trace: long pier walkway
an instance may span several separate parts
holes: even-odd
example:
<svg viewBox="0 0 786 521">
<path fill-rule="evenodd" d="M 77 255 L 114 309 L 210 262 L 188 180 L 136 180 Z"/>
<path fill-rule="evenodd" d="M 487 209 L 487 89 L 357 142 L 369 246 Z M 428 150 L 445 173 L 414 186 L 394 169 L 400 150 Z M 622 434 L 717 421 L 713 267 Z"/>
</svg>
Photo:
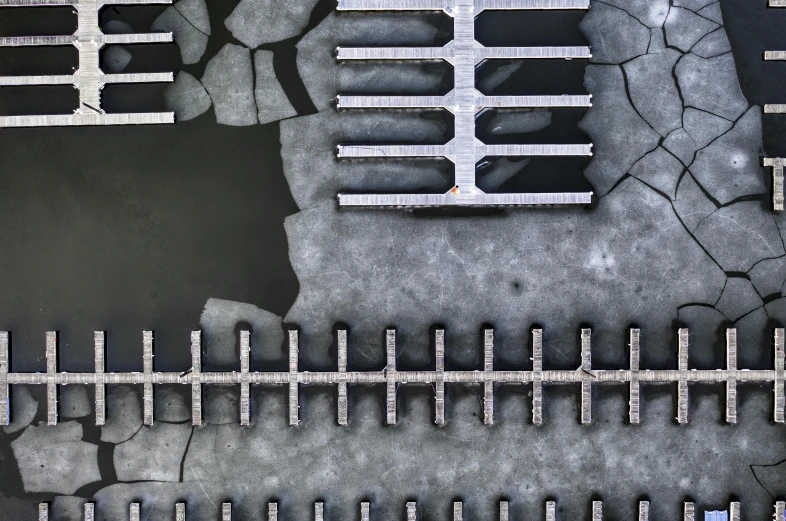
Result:
<svg viewBox="0 0 786 521">
<path fill-rule="evenodd" d="M 72 75 L 0 76 L 0 87 L 47 85 L 72 85 L 79 90 L 79 106 L 73 114 L 18 116 L 0 116 L 0 127 L 70 126 L 101 125 L 155 124 L 174 123 L 174 114 L 170 112 L 158 113 L 140 113 L 106 114 L 101 107 L 101 92 L 105 85 L 115 83 L 148 83 L 173 81 L 173 73 L 104 74 L 100 67 L 99 58 L 100 50 L 107 44 L 169 43 L 173 41 L 172 33 L 126 34 L 104 35 L 99 26 L 99 10 L 106 5 L 135 4 L 169 4 L 171 0 L 0 0 L 0 8 L 25 7 L 74 6 L 78 15 L 78 26 L 75 34 L 67 36 L 25 36 L 0 38 L 0 47 L 49 46 L 74 45 L 79 53 L 79 68 Z"/>
<path fill-rule="evenodd" d="M 337 60 L 445 60 L 454 67 L 454 89 L 445 96 L 366 96 L 338 95 L 337 102 L 338 109 L 409 109 L 436 108 L 449 110 L 455 116 L 455 137 L 446 145 L 365 145 L 338 145 L 338 156 L 342 158 L 427 157 L 447 158 L 455 164 L 455 186 L 445 194 L 339 194 L 339 205 L 344 206 L 383 207 L 561 205 L 591 203 L 593 193 L 528 193 L 494 194 L 486 193 L 476 186 L 476 163 L 486 156 L 592 156 L 590 144 L 556 145 L 486 145 L 476 138 L 475 119 L 479 111 L 488 108 L 591 107 L 591 97 L 586 95 L 540 96 L 486 96 L 475 89 L 475 68 L 481 61 L 489 59 L 586 59 L 591 57 L 589 47 L 485 47 L 475 40 L 475 17 L 484 10 L 536 10 L 589 9 L 589 0 L 338 0 L 338 11 L 443 11 L 454 20 L 454 39 L 444 47 L 430 48 L 337 48 Z"/>
<path fill-rule="evenodd" d="M 741 502 L 731 501 L 727 510 L 722 512 L 729 521 L 741 521 Z M 416 501 L 407 501 L 406 506 L 406 521 L 418 521 L 419 508 Z M 555 501 L 547 501 L 545 505 L 544 514 L 545 521 L 557 521 L 557 505 Z M 694 502 L 686 501 L 683 504 L 683 521 L 695 521 L 696 509 Z M 650 505 L 649 501 L 638 501 L 638 521 L 649 521 Z M 83 521 L 95 521 L 96 510 L 94 502 L 86 502 L 83 507 Z M 592 521 L 603 521 L 603 502 L 595 499 L 592 503 Z M 774 505 L 774 513 L 773 520 L 778 521 L 785 521 L 784 514 L 786 507 L 786 501 L 776 501 Z M 174 521 L 186 521 L 186 503 L 181 502 L 175 504 L 173 515 Z M 508 501 L 500 501 L 498 509 L 498 521 L 509 521 L 510 509 Z M 371 503 L 363 500 L 360 504 L 360 521 L 371 521 Z M 141 503 L 134 502 L 129 505 L 129 521 L 140 521 Z M 233 502 L 223 502 L 221 508 L 221 521 L 232 521 L 232 512 Z M 454 500 L 452 509 L 453 515 L 453 521 L 463 521 L 463 502 Z M 314 521 L 324 521 L 324 501 L 314 502 Z M 49 521 L 50 515 L 48 503 L 39 503 L 38 521 Z M 268 502 L 268 521 L 278 521 L 278 502 Z"/>
<path fill-rule="evenodd" d="M 724 383 L 726 388 L 725 421 L 732 424 L 737 422 L 737 387 L 739 383 L 773 383 L 773 421 L 784 424 L 785 329 L 776 328 L 773 337 L 773 370 L 739 370 L 737 362 L 737 330 L 726 330 L 726 368 L 702 371 L 689 368 L 689 333 L 687 329 L 678 329 L 678 365 L 676 369 L 640 369 L 640 330 L 629 329 L 629 369 L 592 369 L 591 329 L 581 329 L 581 365 L 574 370 L 551 370 L 543 368 L 543 330 L 532 330 L 532 370 L 494 370 L 494 329 L 484 330 L 484 364 L 482 370 L 447 371 L 444 364 L 445 344 L 444 330 L 436 330 L 434 339 L 436 363 L 434 370 L 399 371 L 396 367 L 396 333 L 393 328 L 386 331 L 386 367 L 381 371 L 347 371 L 347 330 L 337 331 L 338 371 L 315 372 L 298 370 L 299 336 L 296 330 L 289 330 L 289 370 L 281 372 L 251 372 L 249 368 L 250 338 L 248 330 L 240 333 L 240 371 L 203 372 L 201 361 L 201 331 L 191 333 L 192 368 L 184 372 L 157 372 L 153 365 L 153 331 L 143 332 L 143 372 L 105 372 L 105 332 L 99 331 L 94 333 L 95 369 L 92 373 L 58 372 L 58 333 L 52 330 L 46 334 L 46 373 L 18 373 L 10 371 L 9 332 L 0 332 L 0 426 L 9 424 L 11 417 L 9 391 L 11 385 L 47 385 L 47 421 L 51 426 L 58 422 L 58 387 L 62 385 L 93 385 L 95 389 L 95 422 L 102 426 L 106 420 L 105 385 L 143 385 L 143 419 L 146 426 L 154 423 L 154 385 L 179 384 L 190 386 L 192 393 L 192 424 L 202 425 L 202 385 L 240 385 L 240 424 L 249 426 L 251 419 L 250 386 L 287 386 L 289 390 L 289 425 L 299 424 L 299 390 L 301 385 L 338 386 L 337 424 L 348 425 L 347 385 L 384 385 L 386 389 L 386 424 L 393 425 L 397 420 L 397 388 L 403 385 L 427 385 L 435 387 L 435 424 L 445 424 L 445 384 L 483 385 L 484 424 L 494 424 L 494 384 L 532 385 L 532 420 L 535 425 L 543 423 L 543 384 L 572 384 L 581 386 L 580 413 L 581 423 L 592 423 L 592 387 L 604 383 L 626 383 L 629 387 L 629 423 L 640 423 L 641 384 L 671 384 L 677 387 L 676 419 L 681 425 L 689 422 L 689 391 L 691 384 Z"/>
</svg>

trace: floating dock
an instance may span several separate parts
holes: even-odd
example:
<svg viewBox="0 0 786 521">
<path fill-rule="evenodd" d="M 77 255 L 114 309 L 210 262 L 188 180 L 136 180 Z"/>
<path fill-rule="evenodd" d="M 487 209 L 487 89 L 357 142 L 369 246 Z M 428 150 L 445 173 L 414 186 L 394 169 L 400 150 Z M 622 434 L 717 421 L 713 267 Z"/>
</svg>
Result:
<svg viewBox="0 0 786 521">
<path fill-rule="evenodd" d="M 339 205 L 347 207 L 385 207 L 400 208 L 454 206 L 489 206 L 586 205 L 592 202 L 592 192 L 568 193 L 531 193 L 487 194 L 476 186 L 476 163 L 486 157 L 525 156 L 592 156 L 590 144 L 560 145 L 487 145 L 477 140 L 475 124 L 477 114 L 482 110 L 545 107 L 591 107 L 591 97 L 586 95 L 540 96 L 487 96 L 475 89 L 475 71 L 478 64 L 487 59 L 589 59 L 591 55 L 589 47 L 485 47 L 475 40 L 475 17 L 484 10 L 584 10 L 589 8 L 589 0 L 338 0 L 338 11 L 442 11 L 454 20 L 454 40 L 443 47 L 408 48 L 400 47 L 378 48 L 337 48 L 338 61 L 367 60 L 444 60 L 454 67 L 454 89 L 444 96 L 368 96 L 338 95 L 337 109 L 446 109 L 455 117 L 455 137 L 445 145 L 338 145 L 339 158 L 446 158 L 455 164 L 455 186 L 445 194 L 338 194 Z"/>
<path fill-rule="evenodd" d="M 678 368 L 674 369 L 642 370 L 639 364 L 641 348 L 639 329 L 629 329 L 630 364 L 628 369 L 593 369 L 591 359 L 591 329 L 581 329 L 581 365 L 574 370 L 551 370 L 543 368 L 543 329 L 532 329 L 532 370 L 494 370 L 494 329 L 485 329 L 483 333 L 483 366 L 481 370 L 446 371 L 444 363 L 445 344 L 444 329 L 435 330 L 435 370 L 400 370 L 396 369 L 397 347 L 395 329 L 386 329 L 385 342 L 387 365 L 382 371 L 348 371 L 346 366 L 348 342 L 346 330 L 337 331 L 338 371 L 300 371 L 299 366 L 299 334 L 295 329 L 288 332 L 289 370 L 284 372 L 250 372 L 249 367 L 249 332 L 241 332 L 241 371 L 203 372 L 201 365 L 201 333 L 196 331 L 191 334 L 192 367 L 183 373 L 154 371 L 153 331 L 143 332 L 143 372 L 105 372 L 105 332 L 95 332 L 95 371 L 88 373 L 68 373 L 58 371 L 58 333 L 53 331 L 46 333 L 46 373 L 19 373 L 10 371 L 9 332 L 0 332 L 0 425 L 8 425 L 11 419 L 9 394 L 11 385 L 47 385 L 47 423 L 54 426 L 58 421 L 58 386 L 82 384 L 95 386 L 96 425 L 103 425 L 106 420 L 105 399 L 106 385 L 143 385 L 143 424 L 154 424 L 154 385 L 183 384 L 191 387 L 192 425 L 202 425 L 202 385 L 240 385 L 240 423 L 245 426 L 251 423 L 250 386 L 288 386 L 289 394 L 288 409 L 289 425 L 299 425 L 299 390 L 301 385 L 336 386 L 338 390 L 337 421 L 339 425 L 348 425 L 347 386 L 352 385 L 384 385 L 386 390 L 386 424 L 395 425 L 397 421 L 397 389 L 403 385 L 429 385 L 435 388 L 435 424 L 445 424 L 445 384 L 483 385 L 483 422 L 488 425 L 494 424 L 494 397 L 496 384 L 532 385 L 532 422 L 537 425 L 543 422 L 543 385 L 570 384 L 580 385 L 580 423 L 592 423 L 592 386 L 608 383 L 626 383 L 629 387 L 629 423 L 640 423 L 642 407 L 640 389 L 642 383 L 677 384 L 676 420 L 681 424 L 689 423 L 689 390 L 692 385 L 722 383 L 726 386 L 725 420 L 729 425 L 737 422 L 737 386 L 741 383 L 773 383 L 773 421 L 784 424 L 785 333 L 783 328 L 775 328 L 773 336 L 773 370 L 737 369 L 737 330 L 726 329 L 726 365 L 725 369 L 699 370 L 689 368 L 689 331 L 683 328 L 677 331 Z"/>
<path fill-rule="evenodd" d="M 166 43 L 173 42 L 172 33 L 125 34 L 104 35 L 99 26 L 99 10 L 106 5 L 171 4 L 171 0 L 0 0 L 0 8 L 70 6 L 76 8 L 78 26 L 75 34 L 64 36 L 25 36 L 0 38 L 0 47 L 51 46 L 72 45 L 76 47 L 79 57 L 79 67 L 72 75 L 0 76 L 0 87 L 38 86 L 45 85 L 72 85 L 79 90 L 79 105 L 73 114 L 47 115 L 0 116 L 0 127 L 78 126 L 160 124 L 174 123 L 174 113 L 129 113 L 107 114 L 101 107 L 101 92 L 106 84 L 173 82 L 173 73 L 104 74 L 100 67 L 100 51 L 105 45 L 122 44 Z"/>
<path fill-rule="evenodd" d="M 741 506 L 740 502 L 733 501 L 723 513 L 727 514 L 729 521 L 740 521 Z M 603 501 L 593 501 L 591 507 L 591 521 L 604 521 Z M 557 521 L 556 501 L 546 501 L 544 507 L 544 515 L 545 521 Z M 418 506 L 416 501 L 406 502 L 405 521 L 418 521 Z M 696 512 L 694 503 L 686 501 L 683 505 L 683 521 L 696 521 Z M 638 521 L 649 521 L 649 501 L 638 501 Z M 174 521 L 186 521 L 187 503 L 176 503 L 174 510 Z M 509 521 L 509 502 L 503 500 L 498 503 L 498 521 Z M 372 521 L 371 508 L 370 502 L 365 501 L 360 503 L 360 521 Z M 89 502 L 84 504 L 83 511 L 83 521 L 95 521 L 95 503 Z M 140 521 L 141 503 L 135 502 L 129 505 L 129 521 Z M 224 502 L 221 506 L 221 521 L 232 521 L 232 502 Z M 463 502 L 454 500 L 452 521 L 463 521 Z M 50 521 L 49 503 L 39 503 L 38 521 Z M 314 503 L 314 521 L 324 521 L 324 503 L 320 501 Z M 278 502 L 268 502 L 268 521 L 278 521 Z M 784 509 L 786 505 L 783 501 L 776 501 L 774 521 L 784 521 Z"/>
<path fill-rule="evenodd" d="M 782 158 L 763 158 L 763 166 L 772 168 L 772 178 L 771 182 L 772 192 L 772 207 L 773 211 L 779 212 L 784 210 L 784 166 L 786 166 L 786 159 Z"/>
</svg>

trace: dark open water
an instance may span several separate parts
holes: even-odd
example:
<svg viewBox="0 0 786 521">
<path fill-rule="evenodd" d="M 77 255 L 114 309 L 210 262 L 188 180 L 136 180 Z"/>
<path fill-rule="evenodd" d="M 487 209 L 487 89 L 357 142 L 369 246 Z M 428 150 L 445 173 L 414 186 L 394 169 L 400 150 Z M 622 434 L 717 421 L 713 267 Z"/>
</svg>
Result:
<svg viewBox="0 0 786 521">
<path fill-rule="evenodd" d="M 298 284 L 289 263 L 283 218 L 297 211 L 282 172 L 277 124 L 240 128 L 216 125 L 211 111 L 196 120 L 174 126 L 58 129 L 15 129 L 0 132 L 0 329 L 13 331 L 12 365 L 18 371 L 44 370 L 44 331 L 60 330 L 61 370 L 92 370 L 92 330 L 108 330 L 108 370 L 141 370 L 141 333 L 144 328 L 156 331 L 156 369 L 177 370 L 189 367 L 188 332 L 196 328 L 206 299 L 215 297 L 252 303 L 283 316 L 297 296 Z M 762 62 L 763 50 L 786 48 L 786 11 L 765 10 L 765 0 L 723 0 L 723 11 L 745 94 L 751 103 L 786 102 L 786 64 Z M 585 44 L 576 13 L 526 15 L 486 12 L 478 21 L 479 41 L 488 45 Z M 526 64 L 514 76 L 513 90 L 522 93 L 582 93 L 583 62 Z M 77 101 L 75 89 L 50 87 L 0 90 L 0 114 L 71 112 Z M 4 10 L 0 19 L 0 35 L 68 34 L 76 28 L 71 9 Z M 76 63 L 76 53 L 68 49 L 0 50 L 0 74 L 68 73 Z M 534 163 L 528 175 L 513 180 L 503 189 L 518 190 L 548 187 L 569 190 L 587 190 L 583 160 L 565 160 L 559 177 L 554 176 L 554 163 Z M 107 87 L 103 106 L 109 112 L 163 110 L 162 86 Z M 277 71 L 300 115 L 314 111 L 294 70 L 294 40 L 274 45 Z M 179 70 L 179 50 L 173 45 L 134 47 L 130 72 Z M 187 70 L 200 77 L 207 59 L 232 37 L 219 22 L 233 10 L 234 0 L 208 0 L 214 32 L 205 59 Z M 575 126 L 583 111 L 555 111 L 554 124 L 531 138 L 538 139 L 589 142 Z M 786 116 L 765 116 L 765 151 L 771 155 L 786 156 Z M 104 19 L 122 19 L 144 32 L 163 7 L 106 9 Z M 0 480 L 0 492 L 14 495 L 22 491 L 14 474 Z M 324 0 L 310 26 L 314 26 L 332 5 Z"/>
</svg>

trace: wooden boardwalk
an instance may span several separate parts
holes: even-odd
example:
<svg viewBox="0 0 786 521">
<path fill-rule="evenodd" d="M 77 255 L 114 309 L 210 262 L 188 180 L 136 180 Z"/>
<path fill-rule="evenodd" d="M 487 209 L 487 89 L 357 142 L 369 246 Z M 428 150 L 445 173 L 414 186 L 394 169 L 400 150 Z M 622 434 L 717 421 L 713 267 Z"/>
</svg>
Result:
<svg viewBox="0 0 786 521">
<path fill-rule="evenodd" d="M 0 7 L 46 7 L 66 5 L 72 6 L 77 10 L 78 20 L 77 32 L 72 35 L 54 36 L 25 36 L 0 38 L 0 47 L 52 46 L 71 45 L 76 47 L 79 57 L 79 68 L 71 75 L 48 75 L 0 77 L 0 87 L 36 86 L 41 85 L 72 85 L 79 90 L 79 105 L 73 114 L 52 115 L 0 116 L 0 127 L 74 126 L 103 125 L 155 124 L 174 123 L 174 113 L 142 113 L 106 114 L 101 107 L 101 92 L 105 85 L 116 83 L 148 83 L 173 81 L 173 73 L 116 74 L 104 74 L 100 67 L 99 59 L 100 51 L 105 45 L 119 44 L 167 43 L 173 41 L 172 33 L 126 34 L 105 35 L 99 28 L 99 10 L 106 5 L 133 4 L 168 4 L 173 0 L 75 0 L 71 1 L 53 0 L 0 0 Z"/>
<path fill-rule="evenodd" d="M 419 521 L 417 501 L 406 502 L 406 509 L 402 516 L 408 521 Z M 557 521 L 556 501 L 546 501 L 544 507 L 544 521 Z M 603 501 L 593 501 L 591 507 L 591 521 L 604 521 Z M 741 507 L 741 502 L 731 501 L 727 511 L 729 521 L 740 521 Z M 694 503 L 685 501 L 683 505 L 683 521 L 696 521 L 696 512 Z M 175 505 L 173 512 L 174 521 L 186 521 L 187 513 L 187 503 L 181 502 Z M 360 521 L 372 521 L 371 503 L 363 500 L 360 504 Z M 650 505 L 648 501 L 638 501 L 638 521 L 649 521 L 649 509 Z M 509 502 L 503 500 L 498 503 L 498 521 L 509 521 Z M 83 505 L 83 521 L 95 521 L 95 503 L 88 502 Z M 142 504 L 134 502 L 129 505 L 129 521 L 139 521 Z M 224 502 L 221 506 L 221 521 L 232 521 L 232 502 Z M 454 500 L 452 521 L 463 521 L 463 502 Z M 777 501 L 774 506 L 774 521 L 784 521 L 784 511 L 786 503 L 782 501 Z M 268 502 L 267 521 L 278 521 L 278 502 Z M 50 517 L 49 503 L 39 503 L 38 521 L 49 521 Z M 324 502 L 320 501 L 314 503 L 314 521 L 324 521 Z"/>
<path fill-rule="evenodd" d="M 14 385 L 47 385 L 47 423 L 54 426 L 58 421 L 58 388 L 63 385 L 91 385 L 95 387 L 95 423 L 102 426 L 106 420 L 106 385 L 143 385 L 143 424 L 152 425 L 154 421 L 154 386 L 162 384 L 183 384 L 191 387 L 193 425 L 202 425 L 202 385 L 239 385 L 241 394 L 240 406 L 240 423 L 247 426 L 251 421 L 250 386 L 287 386 L 289 391 L 288 421 L 293 427 L 299 424 L 299 390 L 302 385 L 337 386 L 337 424 L 346 426 L 349 422 L 347 391 L 349 385 L 384 385 L 386 390 L 386 424 L 395 425 L 397 421 L 397 389 L 403 385 L 427 385 L 433 387 L 435 394 L 435 424 L 445 424 L 445 384 L 476 385 L 483 387 L 483 422 L 488 425 L 494 424 L 495 385 L 532 385 L 532 422 L 537 425 L 543 422 L 543 385 L 580 385 L 580 423 L 592 423 L 592 399 L 594 386 L 606 383 L 624 383 L 629 385 L 629 423 L 640 423 L 642 405 L 640 390 L 641 384 L 664 384 L 677 385 L 676 420 L 682 424 L 689 423 L 689 393 L 692 385 L 722 383 L 726 386 L 725 422 L 732 424 L 737 422 L 737 388 L 740 383 L 771 383 L 773 387 L 773 421 L 784 424 L 785 333 L 783 328 L 776 328 L 773 335 L 773 370 L 750 370 L 737 368 L 737 330 L 726 330 L 726 368 L 711 370 L 690 369 L 689 361 L 689 333 L 687 329 L 678 329 L 678 363 L 676 369 L 642 370 L 639 363 L 641 348 L 639 329 L 629 329 L 630 366 L 626 369 L 594 369 L 591 362 L 592 334 L 590 329 L 581 329 L 581 364 L 574 370 L 552 370 L 543 368 L 543 330 L 532 330 L 532 370 L 494 370 L 494 329 L 485 329 L 483 335 L 483 367 L 478 370 L 445 371 L 445 330 L 436 330 L 434 340 L 436 361 L 434 370 L 398 370 L 396 366 L 397 350 L 395 329 L 388 329 L 385 336 L 386 366 L 382 371 L 351 371 L 347 369 L 347 331 L 337 331 L 338 366 L 336 371 L 313 372 L 299 370 L 299 334 L 295 329 L 288 332 L 289 370 L 282 372 L 249 371 L 250 340 L 248 331 L 241 332 L 241 371 L 203 372 L 201 360 L 201 332 L 192 332 L 190 340 L 192 367 L 184 372 L 159 372 L 154 369 L 154 340 L 152 331 L 143 331 L 143 372 L 106 372 L 106 335 L 100 331 L 94 333 L 95 371 L 87 373 L 71 373 L 58 371 L 58 333 L 53 331 L 46 333 L 46 373 L 19 373 L 10 371 L 9 332 L 0 332 L 0 426 L 11 421 L 10 388 Z"/>
<path fill-rule="evenodd" d="M 487 145 L 477 140 L 475 124 L 477 112 L 488 108 L 507 109 L 541 107 L 591 107 L 591 97 L 586 95 L 560 96 L 486 96 L 475 88 L 475 71 L 478 64 L 486 59 L 586 59 L 591 57 L 589 47 L 485 47 L 475 40 L 475 17 L 484 10 L 532 10 L 589 9 L 589 0 L 338 0 L 338 11 L 402 11 L 406 10 L 441 11 L 454 19 L 454 40 L 443 47 L 417 48 L 392 47 L 384 48 L 337 48 L 337 57 L 339 61 L 362 60 L 443 60 L 451 64 L 454 70 L 454 89 L 444 96 L 368 96 L 338 95 L 337 102 L 338 109 L 446 109 L 455 116 L 455 135 L 451 141 L 443 145 L 377 145 L 373 146 L 339 145 L 337 154 L 342 158 L 362 158 L 423 157 L 446 158 L 455 164 L 454 186 L 447 194 L 338 194 L 340 206 L 355 207 L 501 206 L 558 205 L 591 204 L 592 193 L 488 194 L 476 186 L 476 163 L 486 157 L 523 156 L 592 156 L 591 145 L 582 144 L 568 145 Z"/>
</svg>

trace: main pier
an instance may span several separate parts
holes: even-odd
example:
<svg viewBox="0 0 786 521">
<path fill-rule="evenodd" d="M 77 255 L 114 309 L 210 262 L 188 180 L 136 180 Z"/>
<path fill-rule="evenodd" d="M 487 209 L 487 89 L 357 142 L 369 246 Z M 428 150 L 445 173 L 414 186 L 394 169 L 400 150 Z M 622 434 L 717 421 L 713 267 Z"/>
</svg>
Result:
<svg viewBox="0 0 786 521">
<path fill-rule="evenodd" d="M 105 74 L 100 67 L 100 50 L 107 44 L 122 44 L 167 43 L 174 41 L 171 33 L 125 34 L 104 35 L 99 26 L 99 13 L 101 8 L 107 5 L 171 4 L 173 0 L 0 0 L 0 13 L 2 8 L 71 6 L 76 9 L 78 16 L 78 27 L 76 33 L 66 36 L 25 36 L 0 38 L 0 47 L 54 46 L 71 45 L 76 47 L 79 57 L 79 68 L 71 75 L 0 76 L 0 87 L 55 85 L 72 85 L 79 90 L 79 105 L 73 114 L 9 116 L 0 116 L 0 127 L 77 126 L 96 125 L 162 124 L 174 123 L 173 112 L 153 113 L 119 113 L 107 114 L 101 107 L 101 92 L 106 84 L 173 82 L 173 73 Z"/>
<path fill-rule="evenodd" d="M 338 61 L 365 60 L 444 60 L 454 67 L 454 89 L 445 96 L 368 96 L 338 95 L 337 109 L 446 109 L 455 117 L 455 137 L 445 145 L 338 145 L 338 158 L 445 158 L 455 163 L 455 180 L 453 189 L 443 194 L 338 194 L 339 205 L 349 207 L 505 206 L 556 205 L 591 204 L 592 192 L 564 193 L 518 193 L 500 194 L 484 193 L 476 184 L 476 163 L 485 157 L 528 156 L 592 156 L 590 144 L 548 145 L 486 145 L 476 138 L 476 114 L 485 109 L 507 109 L 545 107 L 591 107 L 591 97 L 586 95 L 540 96 L 487 96 L 475 89 L 475 68 L 481 62 L 488 59 L 589 59 L 591 55 L 588 47 L 485 47 L 475 40 L 475 17 L 485 10 L 584 10 L 589 8 L 589 0 L 338 0 L 338 11 L 442 11 L 454 20 L 454 39 L 444 47 L 422 48 L 337 48 Z"/>
<path fill-rule="evenodd" d="M 741 502 L 733 501 L 729 503 L 728 510 L 720 511 L 705 512 L 705 520 L 707 514 L 719 514 L 726 516 L 721 518 L 730 521 L 741 521 Z M 594 500 L 591 506 L 591 521 L 604 521 L 603 501 Z M 695 503 L 691 501 L 684 501 L 683 506 L 683 521 L 696 521 L 696 510 Z M 545 501 L 544 516 L 545 521 L 557 521 L 557 503 L 553 501 Z M 638 521 L 649 521 L 650 509 L 650 501 L 638 501 Z M 406 505 L 406 521 L 418 521 L 418 503 L 410 500 Z M 773 520 L 778 521 L 786 521 L 784 514 L 786 507 L 786 501 L 776 501 L 774 507 L 774 513 Z M 95 521 L 95 502 L 86 502 L 83 507 L 83 521 Z M 175 503 L 174 512 L 174 521 L 186 521 L 187 503 Z M 503 500 L 498 503 L 498 516 L 497 521 L 509 521 L 509 502 Z M 371 521 L 371 503 L 363 500 L 360 504 L 360 521 Z M 141 503 L 134 502 L 129 505 L 129 521 L 140 521 Z M 453 514 L 452 521 L 463 521 L 463 502 L 454 500 L 452 510 Z M 221 521 L 232 521 L 232 502 L 224 502 L 221 506 Z M 267 521 L 278 521 L 278 515 L 279 511 L 277 502 L 268 502 Z M 40 503 L 38 511 L 38 521 L 50 521 L 49 503 Z M 314 521 L 324 521 L 324 501 L 314 502 Z"/>
<path fill-rule="evenodd" d="M 143 372 L 105 372 L 105 332 L 99 331 L 94 333 L 95 369 L 93 373 L 70 373 L 58 371 L 58 333 L 53 331 L 46 333 L 46 373 L 18 373 L 10 371 L 9 332 L 0 332 L 0 426 L 9 424 L 11 417 L 9 390 L 11 385 L 47 385 L 47 423 L 54 426 L 58 421 L 58 387 L 64 385 L 93 385 L 95 389 L 95 420 L 97 425 L 105 425 L 105 385 L 143 385 L 143 417 L 145 426 L 154 424 L 154 386 L 162 384 L 183 384 L 191 387 L 192 425 L 202 425 L 202 385 L 240 385 L 240 424 L 249 425 L 251 421 L 250 386 L 287 386 L 289 391 L 289 425 L 299 424 L 299 390 L 301 385 L 338 386 L 337 420 L 340 425 L 348 425 L 347 385 L 384 385 L 386 390 L 386 424 L 395 426 L 397 419 L 397 389 L 404 385 L 432 385 L 435 392 L 435 424 L 445 424 L 445 384 L 483 385 L 483 422 L 488 425 L 494 424 L 494 396 L 496 384 L 532 385 L 532 422 L 537 425 L 543 422 L 543 384 L 571 384 L 580 386 L 580 422 L 586 424 L 592 423 L 592 387 L 604 383 L 626 383 L 629 388 L 629 423 L 640 424 L 641 399 L 640 388 L 642 384 L 676 384 L 677 395 L 676 418 L 679 424 L 689 423 L 689 391 L 692 384 L 726 384 L 725 422 L 732 424 L 737 422 L 737 384 L 771 382 L 773 391 L 773 421 L 784 424 L 785 329 L 776 328 L 773 335 L 773 369 L 765 370 L 738 369 L 737 329 L 726 329 L 726 368 L 702 371 L 689 368 L 689 331 L 683 328 L 677 331 L 678 365 L 676 369 L 640 369 L 640 329 L 630 329 L 628 333 L 629 369 L 592 369 L 591 329 L 582 329 L 580 337 L 581 365 L 574 370 L 551 370 L 543 368 L 543 329 L 533 329 L 531 338 L 533 366 L 531 370 L 494 370 L 494 329 L 485 329 L 483 333 L 483 369 L 447 371 L 444 364 L 445 347 L 444 330 L 439 329 L 434 332 L 435 370 L 398 371 L 396 367 L 397 346 L 395 329 L 387 329 L 385 337 L 387 366 L 381 371 L 347 371 L 347 330 L 337 331 L 338 367 L 336 371 L 313 372 L 299 370 L 299 334 L 295 329 L 288 332 L 289 370 L 281 372 L 251 372 L 249 368 L 250 336 L 247 330 L 240 335 L 240 371 L 203 372 L 201 360 L 201 331 L 191 333 L 192 367 L 183 373 L 154 371 L 153 331 L 143 332 Z"/>
</svg>

